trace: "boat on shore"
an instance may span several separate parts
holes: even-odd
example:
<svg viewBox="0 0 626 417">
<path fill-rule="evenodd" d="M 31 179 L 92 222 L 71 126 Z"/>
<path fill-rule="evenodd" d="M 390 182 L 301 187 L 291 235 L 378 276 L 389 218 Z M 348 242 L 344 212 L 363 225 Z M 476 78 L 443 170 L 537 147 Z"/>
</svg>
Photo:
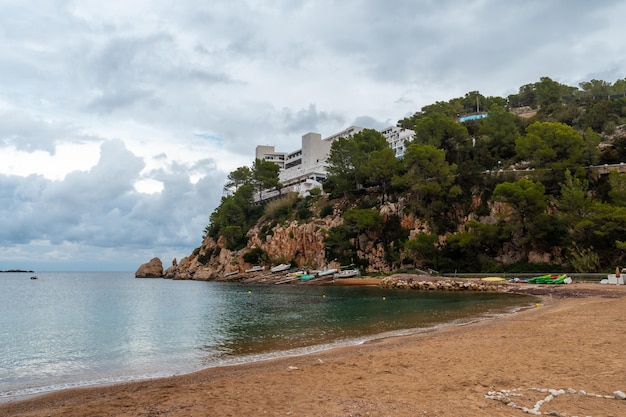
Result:
<svg viewBox="0 0 626 417">
<path fill-rule="evenodd" d="M 257 272 L 265 270 L 265 266 L 261 266 L 257 265 L 245 270 L 246 273 Z"/>
<path fill-rule="evenodd" d="M 274 266 L 269 270 L 273 273 L 277 273 L 280 272 L 285 271 L 291 268 L 291 265 L 289 264 L 283 264 L 285 263 Z"/>
<path fill-rule="evenodd" d="M 358 268 L 353 268 L 355 269 L 350 269 L 344 270 L 337 272 L 333 275 L 335 279 L 348 278 L 359 276 L 360 276 L 360 272 Z"/>
<path fill-rule="evenodd" d="M 284 284 L 291 283 L 298 280 L 300 278 L 297 276 L 292 276 L 288 274 L 283 278 L 274 282 L 274 284 L 280 285 L 278 284 Z"/>
<path fill-rule="evenodd" d="M 325 269 L 321 271 L 317 272 L 317 276 L 320 277 L 328 276 L 333 275 L 338 272 L 338 269 L 334 268 L 330 269 Z"/>
<path fill-rule="evenodd" d="M 566 279 L 568 278 L 567 274 L 555 275 L 549 274 L 538 276 L 529 279 L 525 282 L 532 284 L 562 284 L 566 283 Z"/>
<path fill-rule="evenodd" d="M 502 277 L 497 277 L 493 276 L 495 277 L 488 277 L 480 278 L 481 281 L 490 282 L 501 282 L 506 281 L 506 279 Z"/>
</svg>

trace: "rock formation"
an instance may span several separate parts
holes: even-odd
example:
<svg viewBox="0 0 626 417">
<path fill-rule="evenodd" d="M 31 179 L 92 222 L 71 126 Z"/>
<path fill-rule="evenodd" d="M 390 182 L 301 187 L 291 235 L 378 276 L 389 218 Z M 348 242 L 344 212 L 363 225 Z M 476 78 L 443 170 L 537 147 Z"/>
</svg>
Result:
<svg viewBox="0 0 626 417">
<path fill-rule="evenodd" d="M 157 256 L 148 262 L 141 265 L 137 270 L 135 274 L 135 278 L 159 278 L 163 277 L 163 268 L 161 260 Z"/>
<path fill-rule="evenodd" d="M 200 247 L 196 248 L 192 254 L 179 260 L 174 259 L 171 266 L 163 271 L 160 261 L 156 258 L 141 266 L 136 273 L 136 277 L 161 277 L 184 280 L 221 280 L 234 274 L 241 273 L 254 266 L 243 259 L 245 255 L 256 249 L 260 249 L 266 256 L 264 263 L 266 268 L 286 262 L 298 267 L 306 266 L 311 269 L 336 268 L 340 266 L 336 260 L 328 259 L 324 242 L 328 231 L 343 224 L 342 213 L 347 209 L 356 207 L 354 202 L 334 201 L 334 213 L 325 217 L 314 216 L 306 222 L 294 220 L 290 220 L 270 226 L 267 221 L 261 221 L 249 230 L 247 246 L 239 250 L 229 250 L 225 237 L 216 240 L 209 236 L 204 238 Z M 364 232 L 349 241 L 356 249 L 356 255 L 368 265 L 364 273 L 384 272 L 388 273 L 393 271 L 380 237 L 374 233 Z M 399 199 L 394 202 L 387 202 L 377 208 L 385 222 L 394 215 L 398 217 L 400 226 L 408 231 L 408 237 L 413 238 L 419 233 L 430 233 L 428 223 L 406 209 L 406 199 Z M 502 247 L 494 259 L 504 264 L 518 262 L 525 257 L 534 262 L 547 263 L 562 255 L 558 252 L 552 253 L 534 251 L 530 253 L 522 252 L 513 243 L 507 242 Z M 479 219 L 483 222 L 490 223 L 496 222 L 505 207 L 499 204 L 492 204 L 488 215 Z M 477 214 L 463 217 L 460 212 L 458 221 L 460 230 L 464 230 L 462 225 L 471 220 L 479 220 Z M 441 242 L 445 241 L 445 235 L 439 236 Z M 406 253 L 401 257 L 410 257 L 412 253 Z"/>
</svg>

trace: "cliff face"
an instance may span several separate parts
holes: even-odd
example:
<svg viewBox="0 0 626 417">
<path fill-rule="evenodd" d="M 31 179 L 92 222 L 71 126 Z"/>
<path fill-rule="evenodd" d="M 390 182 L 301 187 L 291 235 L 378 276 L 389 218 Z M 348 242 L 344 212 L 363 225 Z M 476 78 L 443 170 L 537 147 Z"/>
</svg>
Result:
<svg viewBox="0 0 626 417">
<path fill-rule="evenodd" d="M 195 249 L 193 253 L 178 262 L 174 260 L 171 266 L 163 271 L 163 277 L 174 279 L 219 280 L 230 273 L 243 272 L 254 265 L 244 261 L 244 255 L 257 248 L 267 254 L 266 268 L 283 263 L 292 263 L 298 266 L 307 266 L 312 269 L 337 268 L 340 264 L 335 260 L 326 257 L 324 241 L 329 230 L 343 224 L 342 210 L 336 210 L 334 214 L 323 218 L 315 217 L 306 222 L 292 221 L 277 225 L 270 230 L 259 223 L 248 232 L 248 242 L 246 247 L 237 251 L 227 249 L 226 240 L 221 236 L 217 241 L 210 237 L 206 237 L 199 248 Z M 368 266 L 365 272 L 391 272 L 392 267 L 387 260 L 385 250 L 379 235 L 368 233 L 361 233 L 355 238 L 349 240 L 350 246 L 356 248 L 356 254 L 359 258 L 367 261 Z M 406 213 L 404 201 L 400 199 L 396 202 L 389 202 L 377 208 L 384 222 L 392 216 L 398 216 L 402 228 L 408 230 L 410 239 L 420 232 L 429 233 L 428 223 L 411 213 Z M 558 258 L 559 253 L 547 253 L 538 251 L 522 252 L 512 244 L 504 244 L 495 259 L 504 264 L 518 262 L 524 258 L 530 261 L 548 263 Z M 474 214 L 459 215 L 457 222 L 459 231 L 463 230 L 469 220 L 479 220 L 484 223 L 495 222 L 505 216 L 507 209 L 499 204 L 491 204 L 489 215 L 479 218 Z M 445 236 L 439 236 L 440 243 L 445 241 Z"/>
<path fill-rule="evenodd" d="M 233 251 L 226 248 L 225 240 L 221 238 L 216 241 L 209 237 L 205 238 L 200 248 L 196 249 L 193 254 L 182 259 L 177 266 L 173 265 L 164 272 L 165 278 L 180 279 L 213 280 L 218 279 L 227 273 L 237 271 L 242 272 L 254 265 L 244 262 L 243 255 L 256 248 L 261 249 L 266 252 L 272 264 L 288 263 L 292 262 L 299 266 L 307 265 L 313 268 L 332 267 L 337 265 L 331 261 L 326 262 L 324 245 L 325 231 L 340 224 L 342 220 L 339 215 L 322 219 L 316 219 L 306 223 L 292 221 L 286 224 L 276 226 L 271 230 L 271 234 L 263 235 L 259 224 L 248 232 L 249 239 L 246 248 L 238 251 Z M 199 262 L 205 259 L 205 263 Z"/>
</svg>

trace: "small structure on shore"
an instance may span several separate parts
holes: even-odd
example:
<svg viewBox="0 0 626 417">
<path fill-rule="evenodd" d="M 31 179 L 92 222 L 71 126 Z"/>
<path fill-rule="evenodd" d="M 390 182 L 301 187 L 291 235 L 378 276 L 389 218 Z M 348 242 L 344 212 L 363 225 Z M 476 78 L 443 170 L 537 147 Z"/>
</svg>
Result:
<svg viewBox="0 0 626 417">
<path fill-rule="evenodd" d="M 620 285 L 624 285 L 624 278 L 621 274 L 620 268 L 616 266 L 615 274 L 608 274 L 606 280 L 602 280 L 601 283 L 607 284 Z"/>
</svg>

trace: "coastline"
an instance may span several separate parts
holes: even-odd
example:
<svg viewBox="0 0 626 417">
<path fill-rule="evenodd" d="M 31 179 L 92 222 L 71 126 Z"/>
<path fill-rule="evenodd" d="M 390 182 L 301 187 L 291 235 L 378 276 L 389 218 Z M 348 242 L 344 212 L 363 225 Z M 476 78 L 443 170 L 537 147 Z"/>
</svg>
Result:
<svg viewBox="0 0 626 417">
<path fill-rule="evenodd" d="M 360 345 L 337 348 L 327 351 L 248 364 L 206 369 L 192 374 L 102 387 L 71 389 L 13 402 L 0 404 L 0 414 L 8 416 L 33 416 L 161 415 L 176 416 L 203 415 L 385 415 L 401 416 L 428 415 L 499 416 L 524 415 L 523 411 L 511 409 L 501 402 L 485 398 L 486 392 L 517 388 L 537 388 L 572 389 L 608 395 L 617 390 L 626 391 L 626 375 L 623 363 L 623 338 L 626 328 L 623 312 L 626 307 L 626 287 L 595 284 L 573 284 L 568 286 L 550 286 L 540 307 L 489 320 L 484 320 L 461 326 L 444 327 L 430 332 L 380 339 Z M 564 415 L 626 415 L 626 401 L 622 401 L 579 396 L 574 398 L 556 398 L 541 411 L 555 410 Z M 527 398 L 530 409 L 537 399 Z"/>
</svg>

